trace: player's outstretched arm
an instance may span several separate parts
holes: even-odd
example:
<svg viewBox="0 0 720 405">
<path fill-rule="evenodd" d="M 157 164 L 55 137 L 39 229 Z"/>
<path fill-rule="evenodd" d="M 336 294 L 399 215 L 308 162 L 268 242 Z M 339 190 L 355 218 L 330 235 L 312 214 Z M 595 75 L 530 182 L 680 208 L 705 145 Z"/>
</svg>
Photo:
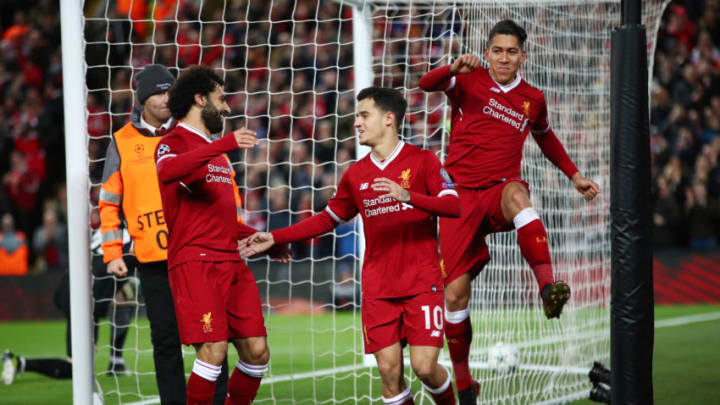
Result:
<svg viewBox="0 0 720 405">
<path fill-rule="evenodd" d="M 586 178 L 581 174 L 568 155 L 563 145 L 551 129 L 548 129 L 545 133 L 533 132 L 533 136 L 545 156 L 569 178 L 571 179 L 577 191 L 581 193 L 585 199 L 589 201 L 595 198 L 600 191 L 598 185 L 594 182 Z"/>
<path fill-rule="evenodd" d="M 452 64 L 434 69 L 425 74 L 417 84 L 423 90 L 428 92 L 437 91 L 447 91 L 451 86 L 451 77 L 457 74 L 465 74 L 474 71 L 480 64 L 480 60 L 477 56 L 470 54 L 465 54 L 456 59 Z"/>
<path fill-rule="evenodd" d="M 459 199 L 456 192 L 437 197 L 435 196 L 430 196 L 407 190 L 391 180 L 386 178 L 375 178 L 372 186 L 373 190 L 387 193 L 382 195 L 378 198 L 392 198 L 399 202 L 408 203 L 413 206 L 436 216 L 449 217 L 460 217 L 460 206 Z"/>
<path fill-rule="evenodd" d="M 250 257 L 264 252 L 271 248 L 275 243 L 273 235 L 268 232 L 257 232 L 252 235 L 244 239 L 240 240 L 239 245 L 240 254 L 244 257 Z"/>
<path fill-rule="evenodd" d="M 159 181 L 166 183 L 170 183 L 176 181 L 184 181 L 195 174 L 195 172 L 213 158 L 222 154 L 228 152 L 238 149 L 248 149 L 254 147 L 258 142 L 254 131 L 243 128 L 227 134 L 220 139 L 187 152 L 175 154 L 172 145 L 164 144 L 161 139 L 156 154 L 157 171 Z"/>
<path fill-rule="evenodd" d="M 334 220 L 326 210 L 291 226 L 273 231 L 270 233 L 262 232 L 258 232 L 240 241 L 240 252 L 243 257 L 248 257 L 263 252 L 276 244 L 284 244 L 306 240 L 326 233 L 337 227 L 338 222 Z"/>
<path fill-rule="evenodd" d="M 579 172 L 578 172 L 573 175 L 571 179 L 573 182 L 575 188 L 585 199 L 589 201 L 594 199 L 600 191 L 599 186 L 594 182 L 586 178 Z"/>
<path fill-rule="evenodd" d="M 291 260 L 289 244 L 285 243 L 281 244 L 270 245 L 259 252 L 264 252 L 268 249 L 267 253 L 272 259 L 285 264 Z M 238 250 L 242 252 L 242 249 L 247 247 L 251 236 L 262 233 L 247 225 L 243 222 L 237 222 L 238 231 L 237 236 L 239 240 L 238 245 Z M 245 257 L 255 256 L 256 252 L 248 256 L 242 255 Z"/>
</svg>

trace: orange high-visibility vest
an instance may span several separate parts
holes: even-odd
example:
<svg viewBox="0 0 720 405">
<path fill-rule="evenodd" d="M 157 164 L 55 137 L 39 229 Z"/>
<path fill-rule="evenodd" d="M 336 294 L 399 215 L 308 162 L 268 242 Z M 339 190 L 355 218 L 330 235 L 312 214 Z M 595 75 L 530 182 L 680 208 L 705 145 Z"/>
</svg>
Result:
<svg viewBox="0 0 720 405">
<path fill-rule="evenodd" d="M 99 204 L 104 261 L 108 262 L 122 256 L 122 233 L 120 229 L 120 205 L 127 224 L 128 231 L 134 242 L 134 252 L 139 262 L 149 262 L 167 260 L 167 252 L 168 230 L 164 220 L 154 158 L 154 152 L 161 136 L 146 136 L 139 132 L 132 124 L 128 123 L 112 135 L 119 158 L 119 168 L 106 179 L 101 188 Z M 107 156 L 106 164 L 113 164 L 113 157 Z"/>
</svg>

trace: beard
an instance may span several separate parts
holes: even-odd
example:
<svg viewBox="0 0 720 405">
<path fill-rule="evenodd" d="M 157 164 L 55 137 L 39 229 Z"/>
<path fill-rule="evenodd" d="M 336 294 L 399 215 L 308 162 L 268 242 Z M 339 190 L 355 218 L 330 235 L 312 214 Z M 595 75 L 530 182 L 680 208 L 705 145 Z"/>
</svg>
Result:
<svg viewBox="0 0 720 405">
<path fill-rule="evenodd" d="M 211 134 L 215 134 L 221 132 L 223 128 L 223 122 L 224 114 L 218 109 L 208 99 L 208 101 L 201 111 L 201 117 L 206 127 Z"/>
</svg>

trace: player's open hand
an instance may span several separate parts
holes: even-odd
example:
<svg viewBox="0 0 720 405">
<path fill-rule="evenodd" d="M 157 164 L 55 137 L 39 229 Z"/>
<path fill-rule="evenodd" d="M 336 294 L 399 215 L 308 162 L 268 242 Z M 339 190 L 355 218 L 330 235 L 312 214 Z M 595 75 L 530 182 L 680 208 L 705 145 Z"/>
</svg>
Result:
<svg viewBox="0 0 720 405">
<path fill-rule="evenodd" d="M 464 74 L 469 73 L 475 70 L 480 65 L 481 61 L 479 57 L 475 55 L 471 54 L 464 54 L 455 60 L 450 66 L 450 70 L 452 74 Z"/>
<path fill-rule="evenodd" d="M 108 262 L 106 270 L 108 274 L 112 274 L 121 277 L 127 276 L 128 270 L 127 266 L 122 258 L 118 258 Z"/>
<path fill-rule="evenodd" d="M 242 128 L 233 132 L 233 136 L 234 136 L 237 143 L 239 149 L 249 149 L 257 145 L 259 141 L 258 140 L 255 131 L 250 130 L 246 128 Z"/>
<path fill-rule="evenodd" d="M 378 198 L 384 198 L 389 197 L 394 199 L 400 202 L 406 202 L 410 201 L 410 196 L 409 192 L 398 184 L 386 178 L 375 178 L 371 188 L 375 191 L 384 192 L 387 193 L 382 195 Z"/>
<path fill-rule="evenodd" d="M 575 189 L 582 194 L 585 199 L 589 201 L 594 199 L 600 191 L 598 185 L 594 182 L 582 176 L 579 172 L 572 176 L 572 179 Z"/>
<path fill-rule="evenodd" d="M 239 249 L 241 256 L 247 258 L 264 252 L 274 245 L 274 238 L 272 234 L 268 232 L 257 232 L 247 238 L 243 239 L 239 242 Z"/>
</svg>

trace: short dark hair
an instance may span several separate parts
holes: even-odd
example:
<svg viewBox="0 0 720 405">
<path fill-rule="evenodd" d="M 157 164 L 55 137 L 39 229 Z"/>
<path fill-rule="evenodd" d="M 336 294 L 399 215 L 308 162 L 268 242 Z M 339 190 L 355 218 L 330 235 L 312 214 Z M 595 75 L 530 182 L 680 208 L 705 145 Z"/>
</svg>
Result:
<svg viewBox="0 0 720 405">
<path fill-rule="evenodd" d="M 498 34 L 515 36 L 519 43 L 521 49 L 524 49 L 524 44 L 527 38 L 527 34 L 524 28 L 523 28 L 512 20 L 508 19 L 499 22 L 494 25 L 489 34 L 488 39 L 488 47 L 492 42 L 493 38 Z"/>
<path fill-rule="evenodd" d="M 169 96 L 168 105 L 173 117 L 178 120 L 186 116 L 194 102 L 194 95 L 199 94 L 207 96 L 214 91 L 217 85 L 223 86 L 225 81 L 212 69 L 208 67 L 200 65 L 194 65 L 181 72 L 176 81 L 169 91 Z"/>
<path fill-rule="evenodd" d="M 372 99 L 377 107 L 383 111 L 388 112 L 394 113 L 396 126 L 399 129 L 404 117 L 407 106 L 407 102 L 401 93 L 397 90 L 392 88 L 376 87 L 369 87 L 360 91 L 357 97 L 357 101 L 361 101 L 368 98 Z"/>
</svg>

